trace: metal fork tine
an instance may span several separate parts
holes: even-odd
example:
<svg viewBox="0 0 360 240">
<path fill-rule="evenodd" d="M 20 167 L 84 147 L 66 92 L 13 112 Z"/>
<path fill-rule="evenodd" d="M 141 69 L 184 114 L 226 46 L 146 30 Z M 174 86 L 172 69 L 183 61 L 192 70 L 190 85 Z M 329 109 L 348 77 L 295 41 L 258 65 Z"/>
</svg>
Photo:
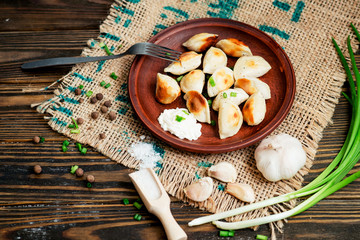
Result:
<svg viewBox="0 0 360 240">
<path fill-rule="evenodd" d="M 153 52 L 149 51 L 146 53 L 151 56 L 158 57 L 164 59 L 165 59 L 173 61 L 177 61 L 178 59 L 179 58 L 175 56 L 171 56 L 163 54 L 157 52 Z"/>
<path fill-rule="evenodd" d="M 176 54 L 181 54 L 181 52 L 175 50 L 162 46 L 154 44 L 150 44 L 152 43 L 148 44 L 148 48 L 149 46 L 150 48 L 164 51 L 169 52 Z"/>
<path fill-rule="evenodd" d="M 146 55 L 151 56 L 162 59 L 169 61 L 176 62 L 180 62 L 176 59 L 171 59 L 167 57 L 154 55 L 148 54 Z"/>
</svg>

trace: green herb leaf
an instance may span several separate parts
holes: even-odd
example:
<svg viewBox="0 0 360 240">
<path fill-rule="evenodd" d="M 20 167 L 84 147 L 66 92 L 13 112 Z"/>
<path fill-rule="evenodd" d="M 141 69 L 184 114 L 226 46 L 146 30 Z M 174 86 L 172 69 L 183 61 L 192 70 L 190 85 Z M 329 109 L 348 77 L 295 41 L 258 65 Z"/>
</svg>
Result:
<svg viewBox="0 0 360 240">
<path fill-rule="evenodd" d="M 88 97 L 89 97 L 94 93 L 92 91 L 88 91 L 88 93 L 87 91 L 85 95 Z"/>
<path fill-rule="evenodd" d="M 63 141 L 63 146 L 67 147 L 70 143 L 68 140 L 64 140 L 66 141 Z"/>
<path fill-rule="evenodd" d="M 184 75 L 180 76 L 177 78 L 176 77 L 176 81 L 180 82 L 184 76 L 182 76 Z"/>
<path fill-rule="evenodd" d="M 231 92 L 230 95 L 232 97 L 236 97 L 237 95 L 237 93 L 235 92 Z"/>
<path fill-rule="evenodd" d="M 103 87 L 106 89 L 110 87 L 111 85 L 112 84 L 108 83 Z"/>
<path fill-rule="evenodd" d="M 187 119 L 179 115 L 176 115 L 176 119 L 175 120 L 179 122 L 182 122 L 180 121 Z"/>
<path fill-rule="evenodd" d="M 223 98 L 226 99 L 227 97 L 227 93 L 224 92 L 223 94 Z"/>
<path fill-rule="evenodd" d="M 103 80 L 100 84 L 101 88 L 102 87 L 107 84 L 106 83 L 105 80 L 104 82 Z"/>
<path fill-rule="evenodd" d="M 76 170 L 80 167 L 78 165 L 74 165 L 72 166 L 71 167 L 70 173 L 72 174 L 75 174 Z"/>
<path fill-rule="evenodd" d="M 209 82 L 211 86 L 211 87 L 215 87 L 216 85 L 216 84 L 212 76 L 209 78 Z"/>
<path fill-rule="evenodd" d="M 83 147 L 82 146 L 81 153 L 81 154 L 85 155 L 87 152 L 87 148 Z"/>
</svg>

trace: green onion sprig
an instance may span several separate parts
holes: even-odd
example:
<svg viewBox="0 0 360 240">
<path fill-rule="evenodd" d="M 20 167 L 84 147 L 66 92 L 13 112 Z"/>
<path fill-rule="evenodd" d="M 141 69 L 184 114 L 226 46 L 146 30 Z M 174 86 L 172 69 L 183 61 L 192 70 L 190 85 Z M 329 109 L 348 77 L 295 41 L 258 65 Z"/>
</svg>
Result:
<svg viewBox="0 0 360 240">
<path fill-rule="evenodd" d="M 347 40 L 347 45 L 350 56 L 351 63 L 351 67 L 354 73 L 356 85 L 351 73 L 350 67 L 347 62 L 336 41 L 332 39 L 334 45 L 346 73 L 350 88 L 350 96 L 344 94 L 351 105 L 352 109 L 351 116 L 351 120 L 347 136 L 341 149 L 337 155 L 324 171 L 311 182 L 299 190 L 252 204 L 228 211 L 195 219 L 189 223 L 189 226 L 194 226 L 206 223 L 211 222 L 219 228 L 224 230 L 241 229 L 277 221 L 296 215 L 306 210 L 333 193 L 349 184 L 360 177 L 360 171 L 357 172 L 344 179 L 344 178 L 360 159 L 360 98 L 359 94 L 360 88 L 360 74 L 356 64 L 354 54 L 351 46 L 349 37 Z M 218 221 L 217 220 L 226 218 L 261 208 L 288 201 L 297 198 L 312 195 L 292 209 L 281 213 L 250 220 L 230 223 Z M 360 42 L 360 36 L 356 28 L 351 23 L 351 25 Z"/>
</svg>

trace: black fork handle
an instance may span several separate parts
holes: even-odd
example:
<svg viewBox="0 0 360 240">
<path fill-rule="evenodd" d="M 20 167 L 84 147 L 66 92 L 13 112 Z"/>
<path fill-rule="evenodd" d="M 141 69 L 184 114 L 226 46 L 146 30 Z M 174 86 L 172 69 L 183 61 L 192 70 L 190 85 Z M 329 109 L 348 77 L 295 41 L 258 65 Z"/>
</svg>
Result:
<svg viewBox="0 0 360 240">
<path fill-rule="evenodd" d="M 122 54 L 96 57 L 68 57 L 52 58 L 34 61 L 26 63 L 25 63 L 20 67 L 25 70 L 31 69 L 35 69 L 45 67 L 56 66 L 72 64 L 88 62 L 105 60 L 114 59 L 115 59 L 123 56 L 127 54 L 125 53 Z"/>
</svg>

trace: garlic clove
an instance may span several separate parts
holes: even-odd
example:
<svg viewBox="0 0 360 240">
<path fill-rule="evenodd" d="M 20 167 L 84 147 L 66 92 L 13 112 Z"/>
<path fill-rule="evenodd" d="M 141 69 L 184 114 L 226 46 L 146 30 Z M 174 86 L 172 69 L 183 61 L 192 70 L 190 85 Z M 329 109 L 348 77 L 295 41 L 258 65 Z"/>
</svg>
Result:
<svg viewBox="0 0 360 240">
<path fill-rule="evenodd" d="M 213 180 L 209 177 L 206 177 L 199 179 L 197 182 L 193 183 L 185 188 L 184 191 L 185 195 L 190 199 L 197 202 L 201 202 L 207 200 L 210 196 L 213 190 Z"/>
<path fill-rule="evenodd" d="M 223 182 L 235 182 L 237 177 L 237 172 L 235 168 L 231 163 L 225 162 L 221 162 L 211 166 L 208 170 L 208 176 L 215 178 Z"/>
<path fill-rule="evenodd" d="M 253 189 L 250 185 L 243 183 L 229 183 L 228 182 L 227 187 L 225 192 L 237 198 L 242 201 L 251 203 L 255 201 L 255 194 Z"/>
</svg>

